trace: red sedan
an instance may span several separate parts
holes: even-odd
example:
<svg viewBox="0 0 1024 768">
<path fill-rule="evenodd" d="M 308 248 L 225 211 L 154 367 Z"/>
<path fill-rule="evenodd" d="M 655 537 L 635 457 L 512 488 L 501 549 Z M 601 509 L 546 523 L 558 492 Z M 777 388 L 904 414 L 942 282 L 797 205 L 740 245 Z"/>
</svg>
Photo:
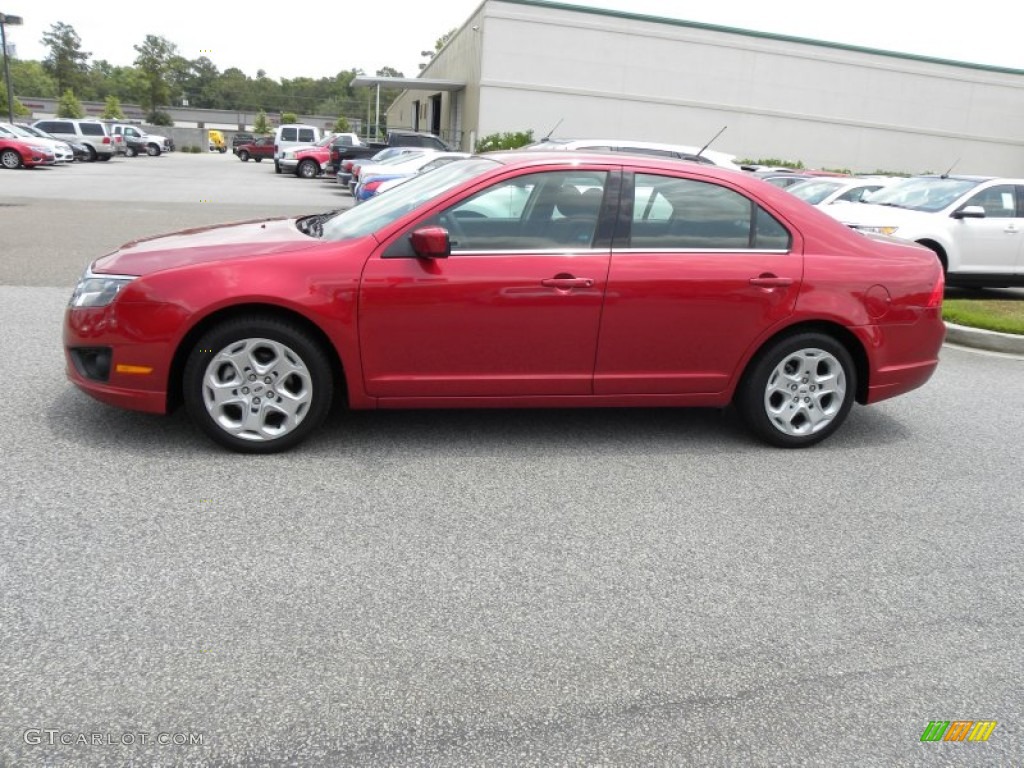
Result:
<svg viewBox="0 0 1024 768">
<path fill-rule="evenodd" d="M 205 228 L 131 243 L 90 265 L 70 300 L 64 331 L 68 378 L 104 403 L 162 414 L 182 403 L 205 432 L 224 446 L 246 452 L 273 452 L 296 445 L 319 426 L 335 401 L 356 408 L 643 406 L 736 406 L 756 436 L 781 447 L 803 447 L 820 441 L 840 427 L 854 401 L 867 405 L 920 387 L 932 376 L 943 337 L 941 265 L 921 246 L 857 233 L 787 193 L 739 172 L 649 157 L 513 152 L 473 157 L 424 174 L 350 211 Z"/>
<path fill-rule="evenodd" d="M 54 151 L 49 147 L 35 144 L 29 139 L 23 140 L 7 138 L 0 136 L 0 166 L 7 169 L 15 169 L 23 167 L 29 168 L 41 165 L 54 165 L 56 161 Z"/>
</svg>

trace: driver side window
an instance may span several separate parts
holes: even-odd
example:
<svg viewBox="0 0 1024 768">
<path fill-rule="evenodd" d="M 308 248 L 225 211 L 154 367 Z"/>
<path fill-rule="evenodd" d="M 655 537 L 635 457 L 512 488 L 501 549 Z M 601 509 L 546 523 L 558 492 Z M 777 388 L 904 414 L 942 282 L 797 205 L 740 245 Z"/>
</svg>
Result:
<svg viewBox="0 0 1024 768">
<path fill-rule="evenodd" d="M 448 230 L 453 254 L 487 251 L 537 251 L 589 249 L 594 239 L 607 179 L 607 173 L 591 171 L 559 171 L 519 176 L 496 184 L 454 205 L 424 224 L 444 227 Z"/>
<path fill-rule="evenodd" d="M 976 194 L 967 201 L 964 206 L 980 206 L 985 210 L 986 218 L 1016 218 L 1016 199 L 1014 185 L 1000 185 L 991 187 Z"/>
</svg>

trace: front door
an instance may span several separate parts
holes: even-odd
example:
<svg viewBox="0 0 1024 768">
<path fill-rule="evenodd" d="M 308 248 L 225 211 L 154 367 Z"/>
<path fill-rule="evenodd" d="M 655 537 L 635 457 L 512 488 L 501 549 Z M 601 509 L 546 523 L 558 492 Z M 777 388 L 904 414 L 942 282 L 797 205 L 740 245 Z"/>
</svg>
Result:
<svg viewBox="0 0 1024 768">
<path fill-rule="evenodd" d="M 365 384 L 368 394 L 379 397 L 473 397 L 583 395 L 591 393 L 598 332 L 610 256 L 610 239 L 599 234 L 598 219 L 608 173 L 582 170 L 532 173 L 501 181 L 412 226 L 445 226 L 453 243 L 449 259 L 420 259 L 409 251 L 407 232 L 368 260 L 360 287 L 359 324 Z"/>
</svg>

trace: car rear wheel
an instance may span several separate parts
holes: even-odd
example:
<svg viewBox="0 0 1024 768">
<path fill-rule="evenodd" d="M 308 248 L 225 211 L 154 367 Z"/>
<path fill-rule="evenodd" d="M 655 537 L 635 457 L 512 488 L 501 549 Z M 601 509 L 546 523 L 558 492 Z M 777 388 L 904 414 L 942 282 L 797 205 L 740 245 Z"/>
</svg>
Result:
<svg viewBox="0 0 1024 768">
<path fill-rule="evenodd" d="M 104 154 L 106 155 L 99 156 L 96 158 L 100 161 L 109 161 L 114 156 L 111 154 Z"/>
<path fill-rule="evenodd" d="M 319 172 L 319 166 L 317 162 L 309 159 L 301 161 L 296 170 L 296 174 L 302 178 L 309 179 L 315 178 Z"/>
<path fill-rule="evenodd" d="M 258 163 L 262 161 L 263 158 L 261 157 L 254 157 L 253 160 Z"/>
<path fill-rule="evenodd" d="M 773 342 L 760 352 L 751 363 L 737 392 L 735 403 L 742 417 L 752 431 L 763 440 L 778 447 L 795 448 L 807 447 L 823 440 L 836 431 L 845 419 L 853 403 L 857 385 L 856 372 L 851 355 L 846 348 L 833 337 L 820 333 L 802 333 Z"/>
<path fill-rule="evenodd" d="M 159 146 L 155 144 L 147 144 L 146 149 L 147 156 L 154 157 L 161 155 L 161 150 Z"/>
<path fill-rule="evenodd" d="M 88 160 L 90 162 L 94 162 L 98 159 L 98 154 L 96 150 L 91 146 L 87 145 L 89 155 Z"/>
<path fill-rule="evenodd" d="M 232 450 L 248 453 L 272 453 L 288 449 L 302 441 L 322 423 L 330 408 L 333 388 L 332 369 L 321 345 L 295 324 L 267 317 L 251 316 L 238 318 L 215 327 L 200 338 L 190 353 L 183 376 L 183 396 L 189 415 L 214 441 Z"/>
<path fill-rule="evenodd" d="M 239 159 L 244 162 L 248 162 L 250 158 L 249 154 L 246 150 L 241 150 L 238 154 Z"/>
<path fill-rule="evenodd" d="M 21 156 L 17 151 L 10 149 L 5 149 L 0 155 L 0 165 L 8 169 L 15 169 L 20 168 L 23 162 Z"/>
<path fill-rule="evenodd" d="M 132 146 L 128 146 L 126 150 L 126 156 L 130 158 L 134 158 L 138 155 L 138 151 L 136 147 Z"/>
</svg>

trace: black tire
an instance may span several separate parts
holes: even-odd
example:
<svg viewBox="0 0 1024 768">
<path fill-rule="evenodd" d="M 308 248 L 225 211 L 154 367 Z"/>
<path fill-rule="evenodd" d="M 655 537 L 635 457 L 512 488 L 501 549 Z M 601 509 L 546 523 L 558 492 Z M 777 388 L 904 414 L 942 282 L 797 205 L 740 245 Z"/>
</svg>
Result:
<svg viewBox="0 0 1024 768">
<path fill-rule="evenodd" d="M 226 153 L 227 149 L 226 146 L 225 146 L 217 148 L 219 149 L 217 150 L 222 154 Z"/>
<path fill-rule="evenodd" d="M 250 158 L 249 153 L 243 150 L 238 153 L 238 158 L 243 162 L 248 162 Z"/>
<path fill-rule="evenodd" d="M 274 163 L 275 169 L 275 173 L 279 173 L 278 174 L 282 173 L 282 170 L 279 162 L 275 159 Z"/>
<path fill-rule="evenodd" d="M 148 156 L 153 157 L 159 156 L 161 152 L 159 145 L 152 143 L 146 145 L 146 152 Z"/>
<path fill-rule="evenodd" d="M 98 154 L 96 150 L 90 145 L 86 145 L 89 153 L 88 162 L 95 162 L 98 158 Z"/>
<path fill-rule="evenodd" d="M 12 149 L 5 149 L 0 154 L 0 164 L 3 168 L 11 170 L 22 168 L 23 162 L 21 155 L 16 151 Z"/>
<path fill-rule="evenodd" d="M 735 396 L 735 404 L 744 421 L 754 434 L 767 443 L 783 448 L 801 448 L 813 445 L 827 438 L 841 426 L 853 404 L 857 387 L 857 373 L 849 350 L 834 338 L 823 333 L 805 332 L 782 338 L 766 345 L 749 364 Z"/>
<path fill-rule="evenodd" d="M 263 158 L 258 156 L 253 158 L 254 162 L 258 163 L 262 161 Z"/>
<path fill-rule="evenodd" d="M 325 419 L 331 407 L 334 386 L 332 369 L 324 350 L 307 332 L 291 322 L 263 316 L 254 315 L 235 318 L 213 328 L 201 337 L 189 353 L 182 380 L 184 401 L 189 415 L 211 439 L 225 447 L 238 452 L 266 454 L 287 450 L 306 439 Z M 287 424 L 286 408 L 295 408 L 294 424 Z M 214 377 L 220 378 L 224 386 L 217 388 L 206 385 Z M 248 417 L 253 419 L 248 425 L 242 421 Z M 218 403 L 216 392 L 223 393 Z"/>
<path fill-rule="evenodd" d="M 130 158 L 134 158 L 138 155 L 138 151 L 136 147 L 132 146 L 128 146 L 126 150 L 126 156 Z"/>
<path fill-rule="evenodd" d="M 98 161 L 105 162 L 111 160 L 113 156 L 112 154 L 105 154 L 97 157 Z"/>
<path fill-rule="evenodd" d="M 307 159 L 300 162 L 296 169 L 296 175 L 305 179 L 314 179 L 319 173 L 319 165 L 316 161 Z"/>
</svg>

